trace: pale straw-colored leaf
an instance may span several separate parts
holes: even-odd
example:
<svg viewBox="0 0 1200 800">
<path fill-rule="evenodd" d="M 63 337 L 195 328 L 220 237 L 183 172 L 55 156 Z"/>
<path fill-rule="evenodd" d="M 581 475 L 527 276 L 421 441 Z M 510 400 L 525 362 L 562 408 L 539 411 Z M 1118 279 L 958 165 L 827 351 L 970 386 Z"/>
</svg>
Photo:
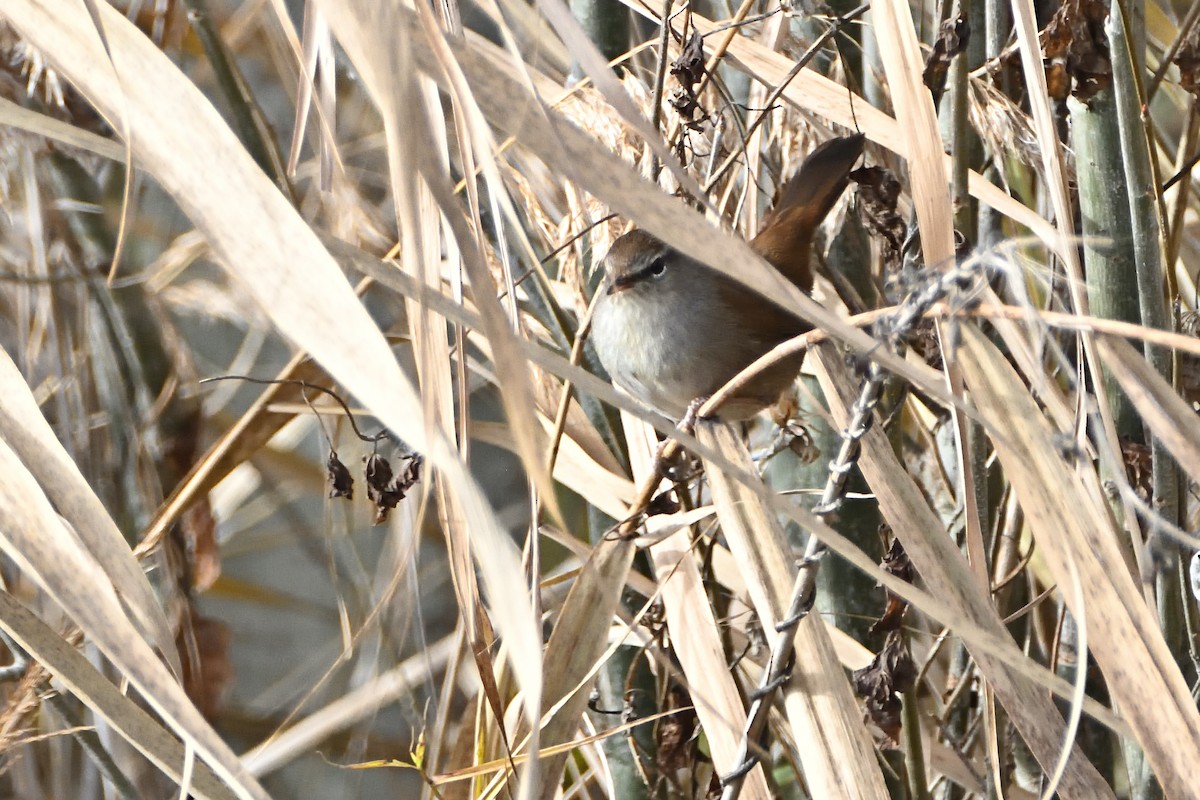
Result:
<svg viewBox="0 0 1200 800">
<path fill-rule="evenodd" d="M 8 126 L 91 152 L 114 161 L 123 161 L 125 157 L 125 149 L 118 143 L 91 132 L 33 110 L 22 107 L 5 98 L 0 97 L 0 126 Z"/>
<path fill-rule="evenodd" d="M 137 631 L 102 568 L 80 544 L 74 531 L 56 514 L 44 492 L 21 459 L 4 441 L 0 441 L 0 544 L 0 549 L 74 621 L 162 718 L 185 742 L 194 747 L 236 795 L 243 798 L 266 798 L 266 794 L 247 773 L 227 745 L 205 721 L 168 670 Z"/>
<path fill-rule="evenodd" d="M 0 592 L 0 627 L 72 694 L 78 698 L 171 779 L 182 785 L 185 746 L 146 711 L 97 670 L 88 659 L 7 592 Z M 193 796 L 221 800 L 235 796 L 205 764 L 194 766 L 188 785 Z"/>
<path fill-rule="evenodd" d="M 863 437 L 859 466 L 882 511 L 931 594 L 950 604 L 970 621 L 969 625 L 990 634 L 991 644 L 980 643 L 975 630 L 967 630 L 967 624 L 955 628 L 966 641 L 971 653 L 1044 770 L 1052 772 L 1064 743 L 1062 718 L 1041 689 L 1013 666 L 1026 660 L 1005 628 L 988 595 L 971 574 L 969 566 L 894 451 L 886 434 L 876 426 Z M 841 427 L 847 424 L 849 407 L 857 398 L 858 388 L 841 359 L 827 347 L 819 347 L 810 357 L 833 415 Z M 1066 798 L 1112 797 L 1111 789 L 1078 750 L 1069 763 L 1060 789 Z"/>
<path fill-rule="evenodd" d="M 1200 428 L 1196 413 L 1184 399 L 1180 397 L 1146 360 L 1143 355 L 1123 340 L 1115 337 L 1103 336 L 1096 339 L 1097 347 L 1103 361 L 1138 411 L 1142 419 L 1156 437 L 1160 439 L 1179 463 L 1186 475 L 1200 476 Z"/>
<path fill-rule="evenodd" d="M 746 720 L 746 713 L 738 688 L 728 667 L 720 632 L 693 551 L 689 529 L 682 528 L 649 549 L 655 575 L 659 583 L 673 650 L 686 679 L 689 692 L 709 746 L 713 764 L 719 775 L 730 774 L 739 764 L 739 747 Z M 741 797 L 766 800 L 770 795 L 761 763 L 747 776 Z"/>
<path fill-rule="evenodd" d="M 875 37 L 902 139 L 907 152 L 909 183 L 920 231 L 922 254 L 926 263 L 944 269 L 952 265 L 955 252 L 948 176 L 945 167 L 944 151 L 930 91 L 922 79 L 924 60 L 921 54 L 909 4 L 903 0 L 878 0 L 872 4 Z"/>
<path fill-rule="evenodd" d="M 1020 53 L 1023 73 L 1027 84 L 1032 90 L 1028 95 L 1033 125 L 1038 137 L 1043 161 L 1043 169 L 1062 245 L 1053 248 L 1067 264 L 1067 273 L 1071 280 L 1069 287 L 1076 312 L 1086 314 L 1088 310 L 1078 250 L 1068 240 L 1074 236 L 1074 218 L 1067 183 L 1067 172 L 1062 158 L 1055 113 L 1051 106 L 1044 65 L 1044 55 L 1039 38 L 1034 5 L 1030 0 L 1012 0 L 1015 34 Z"/>
<path fill-rule="evenodd" d="M 794 740 L 803 743 L 797 754 L 810 790 L 814 797 L 887 798 L 888 793 L 853 691 L 834 653 L 826 628 L 816 616 L 809 614 L 796 626 L 795 646 L 799 656 L 788 683 L 783 688 L 783 702 Z M 794 559 L 775 511 L 763 505 L 758 490 L 729 478 L 723 465 L 705 465 L 711 483 L 714 503 L 729 547 L 743 571 L 747 586 L 764 629 L 770 631 L 787 614 L 796 573 Z M 729 425 L 700 424 L 697 428 L 697 439 L 743 469 L 753 469 L 748 451 Z"/>
<path fill-rule="evenodd" d="M 1071 586 L 1071 562 L 1078 568 L 1086 610 L 1086 616 L 1093 655 L 1105 675 L 1110 694 L 1145 753 L 1168 797 L 1200 797 L 1200 787 L 1194 779 L 1194 752 L 1200 751 L 1200 715 L 1158 626 L 1157 619 L 1146 606 L 1119 549 L 1108 507 L 1061 457 L 1054 445 L 1055 430 L 1046 423 L 1023 382 L 997 349 L 976 328 L 966 326 L 960 356 L 974 402 L 986 420 L 998 456 L 1022 506 L 1041 555 L 1057 583 Z M 1072 607 L 1076 600 L 1069 593 L 1064 600 Z"/>
<path fill-rule="evenodd" d="M 177 652 L 170 626 L 149 582 L 132 554 L 128 543 L 43 416 L 33 395 L 7 352 L 0 350 L 0 437 L 25 464 L 62 516 L 71 524 L 90 557 L 102 567 L 107 580 L 127 607 L 143 635 L 167 660 L 177 675 L 181 674 Z"/>
</svg>

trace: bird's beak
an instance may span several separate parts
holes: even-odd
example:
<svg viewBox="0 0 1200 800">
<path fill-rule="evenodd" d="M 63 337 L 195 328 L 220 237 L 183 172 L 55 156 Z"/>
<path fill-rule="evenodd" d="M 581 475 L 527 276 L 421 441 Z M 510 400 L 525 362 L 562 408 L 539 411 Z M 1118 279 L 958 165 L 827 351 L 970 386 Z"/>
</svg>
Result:
<svg viewBox="0 0 1200 800">
<path fill-rule="evenodd" d="M 635 282 L 629 275 L 619 275 L 612 278 L 608 283 L 606 294 L 611 296 L 619 293 L 625 290 Z"/>
</svg>

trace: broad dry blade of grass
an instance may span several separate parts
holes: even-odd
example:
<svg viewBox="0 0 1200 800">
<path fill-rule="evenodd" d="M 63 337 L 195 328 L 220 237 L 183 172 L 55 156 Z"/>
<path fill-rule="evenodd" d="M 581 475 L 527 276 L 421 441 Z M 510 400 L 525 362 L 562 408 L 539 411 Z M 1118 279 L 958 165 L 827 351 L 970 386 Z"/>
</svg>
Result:
<svg viewBox="0 0 1200 800">
<path fill-rule="evenodd" d="M 96 669 L 82 653 L 65 642 L 63 637 L 27 609 L 11 594 L 0 591 L 0 625 L 18 644 L 61 682 L 71 694 L 77 697 L 168 776 L 177 782 L 182 782 L 186 748 L 174 735 Z M 193 767 L 190 790 L 195 797 L 225 800 L 236 796 L 207 765 L 201 763 Z"/>
<path fill-rule="evenodd" d="M 1097 507 L 1097 498 L 1058 453 L 1053 443 L 1056 431 L 1046 423 L 1019 376 L 997 350 L 976 328 L 964 326 L 961 359 L 973 400 L 986 419 L 993 444 L 1025 512 L 1040 551 L 1058 584 L 1070 587 L 1072 562 L 1078 567 L 1087 609 L 1078 616 L 1088 619 L 1091 652 L 1104 673 L 1111 696 L 1149 760 L 1168 797 L 1200 797 L 1200 786 L 1194 781 L 1194 753 L 1200 750 L 1200 715 L 1155 620 L 1134 583 L 1112 532 L 1113 522 L 1107 507 Z M 1065 599 L 1070 607 L 1075 601 L 1069 594 Z"/>
<path fill-rule="evenodd" d="M 729 669 L 718 626 L 694 555 L 689 528 L 685 527 L 649 549 L 665 610 L 673 651 L 678 659 L 710 749 L 717 775 L 728 775 L 738 766 L 738 751 L 747 716 L 737 686 Z M 747 777 L 742 797 L 765 800 L 770 797 L 762 765 L 758 764 Z"/>
<path fill-rule="evenodd" d="M 237 796 L 244 798 L 267 798 L 266 793 L 258 786 L 225 743 L 205 721 L 173 677 L 132 624 L 101 567 L 76 543 L 75 535 L 58 516 L 41 488 L 17 455 L 5 442 L 0 441 L 0 540 L 0 546 L 19 568 L 36 582 L 89 637 L 159 715 L 182 737 L 189 747 L 194 747 Z M 30 643 L 44 647 L 45 641 Z M 15 628 L 20 620 L 8 624 Z"/>
<path fill-rule="evenodd" d="M 922 254 L 926 263 L 940 269 L 948 268 L 953 262 L 954 252 L 953 216 L 943 155 L 944 150 L 931 95 L 922 78 L 924 61 L 920 51 L 909 5 L 905 0 L 878 0 L 871 5 L 875 19 L 875 34 L 901 136 L 905 140 L 912 196 L 918 219 Z"/>
<path fill-rule="evenodd" d="M 959 629 L 978 665 L 1046 772 L 1052 771 L 1064 743 L 1062 718 L 1039 687 L 1011 665 L 1026 660 L 1005 629 L 985 587 L 979 585 L 955 544 L 944 533 L 944 527 L 895 453 L 885 433 L 876 426 L 863 439 L 860 466 L 887 520 L 931 593 L 959 610 L 972 624 L 994 636 L 999 648 L 973 643 L 974 633 Z M 841 426 L 846 424 L 849 408 L 856 399 L 857 387 L 841 360 L 824 345 L 809 357 L 817 363 L 817 372 L 831 410 Z M 1112 797 L 1112 792 L 1095 768 L 1077 751 L 1069 763 L 1060 788 L 1064 797 L 1081 798 Z M 1001 648 L 1008 659 L 1000 660 Z"/>
<path fill-rule="evenodd" d="M 1037 31 L 1035 7 L 1030 0 L 1012 0 L 1016 36 L 1026 84 L 1034 89 L 1029 94 L 1030 110 L 1042 157 L 1046 188 L 1049 194 L 1062 244 L 1053 248 L 1064 260 L 1072 283 L 1069 288 L 1075 311 L 1082 314 L 1089 313 L 1086 297 L 1083 291 L 1082 269 L 1077 249 L 1064 240 L 1074 235 L 1075 229 L 1071 203 L 1067 188 L 1067 176 L 1050 100 L 1043 63 L 1043 55 Z"/>
<path fill-rule="evenodd" d="M 18 105 L 7 99 L 0 97 L 0 124 L 23 130 L 72 147 L 77 147 L 113 161 L 122 162 L 125 158 L 125 151 L 123 147 L 110 140 L 66 122 Z"/>
<path fill-rule="evenodd" d="M 803 743 L 796 754 L 803 767 L 804 775 L 813 797 L 887 798 L 888 792 L 850 683 L 836 658 L 827 632 L 817 614 L 808 614 L 795 630 L 796 665 L 783 691 L 783 701 L 794 741 Z M 764 630 L 772 631 L 788 612 L 795 574 L 794 558 L 777 515 L 762 500 L 762 487 L 753 487 L 730 479 L 724 465 L 707 463 L 706 470 L 712 485 L 713 499 L 729 546 L 741 568 Z M 730 426 L 701 424 L 697 428 L 697 439 L 746 471 L 754 469 L 747 449 Z"/>
<path fill-rule="evenodd" d="M 131 554 L 126 540 L 50 427 L 19 371 L 6 352 L 0 349 L 0 436 L 24 463 L 61 514 L 72 526 L 88 553 L 103 569 L 107 579 L 127 606 L 143 635 L 160 651 L 177 675 L 181 673 L 173 636 L 169 625 L 146 577 Z M 62 542 L 68 549 L 76 547 L 75 540 Z"/>
<path fill-rule="evenodd" d="M 1109 336 L 1097 337 L 1097 346 L 1102 359 L 1136 407 L 1154 435 L 1160 438 L 1188 476 L 1200 476 L 1200 429 L 1197 425 L 1196 413 L 1157 372 L 1140 353 L 1122 339 Z"/>
</svg>

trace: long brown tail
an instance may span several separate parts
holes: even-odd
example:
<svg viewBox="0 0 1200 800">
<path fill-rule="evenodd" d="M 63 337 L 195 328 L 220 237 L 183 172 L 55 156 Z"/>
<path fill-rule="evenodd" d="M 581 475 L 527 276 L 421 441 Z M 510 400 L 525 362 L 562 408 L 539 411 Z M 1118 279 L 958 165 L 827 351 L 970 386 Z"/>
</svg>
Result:
<svg viewBox="0 0 1200 800">
<path fill-rule="evenodd" d="M 831 139 L 813 150 L 785 186 L 778 203 L 751 244 L 752 248 L 806 293 L 811 291 L 813 281 L 810 254 L 814 232 L 832 208 L 847 185 L 849 173 L 862 154 L 865 137 L 861 134 Z"/>
</svg>

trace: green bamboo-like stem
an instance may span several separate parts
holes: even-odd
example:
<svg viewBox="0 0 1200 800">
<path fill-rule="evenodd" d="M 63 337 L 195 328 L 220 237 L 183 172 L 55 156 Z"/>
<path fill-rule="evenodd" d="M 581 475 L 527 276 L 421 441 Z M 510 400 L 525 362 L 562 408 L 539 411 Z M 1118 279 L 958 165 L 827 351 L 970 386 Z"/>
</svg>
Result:
<svg viewBox="0 0 1200 800">
<path fill-rule="evenodd" d="M 920 729 L 918 690 L 914 689 L 902 694 L 902 712 L 905 760 L 908 783 L 908 796 L 913 800 L 930 800 L 930 794 L 928 790 L 928 780 L 924 765 L 925 757 Z"/>
<path fill-rule="evenodd" d="M 1140 322 L 1147 327 L 1169 330 L 1172 326 L 1166 302 L 1167 263 L 1157 176 L 1151 157 L 1151 141 L 1141 114 L 1143 91 L 1134 47 L 1137 13 L 1129 13 L 1134 4 L 1125 5 L 1113 0 L 1108 28 L 1112 59 L 1114 91 L 1120 127 L 1120 144 L 1127 175 L 1126 184 L 1132 234 L 1132 246 L 1138 284 Z M 1183 610 L 1185 587 L 1173 570 L 1162 570 L 1156 577 L 1158 611 L 1165 640 L 1185 674 L 1191 665 Z M 1178 466 L 1158 437 L 1151 437 L 1153 510 L 1172 525 L 1182 520 L 1181 497 L 1181 478 Z M 1135 800 L 1158 800 L 1163 791 L 1154 779 L 1139 748 L 1126 741 L 1126 753 L 1130 771 L 1130 793 Z M 1173 355 L 1168 350 L 1147 344 L 1144 348 L 1147 359 L 1164 378 L 1171 379 Z M 1159 546 L 1168 546 L 1158 536 Z"/>
<path fill-rule="evenodd" d="M 612 61 L 628 50 L 631 39 L 630 12 L 619 0 L 571 0 L 569 4 L 570 9 L 584 32 L 608 61 Z M 573 80 L 579 80 L 583 75 L 577 63 L 572 67 L 571 76 Z"/>
<path fill-rule="evenodd" d="M 1088 288 L 1092 314 L 1135 322 L 1159 329 L 1169 328 L 1164 284 L 1165 256 L 1156 179 L 1151 163 L 1149 143 L 1140 113 L 1142 93 L 1123 8 L 1114 1 L 1107 30 L 1113 74 L 1113 88 L 1103 90 L 1086 105 L 1072 101 Z M 1172 522 L 1178 519 L 1179 487 L 1176 466 L 1161 446 L 1152 440 L 1154 508 Z M 1159 609 L 1166 638 L 1177 658 L 1184 657 L 1183 632 L 1176 587 L 1169 580 L 1159 580 Z M 1131 797 L 1147 800 L 1161 796 L 1137 743 L 1122 741 Z M 1147 439 L 1140 419 L 1120 390 L 1105 376 L 1118 433 L 1140 443 Z M 1170 375 L 1170 353 L 1147 347 L 1146 357 L 1165 377 Z M 1091 757 L 1106 758 L 1102 748 Z M 1086 742 L 1088 725 L 1082 731 Z"/>
<path fill-rule="evenodd" d="M 1132 33 L 1131 16 L 1118 1 L 1112 4 L 1112 22 L 1109 26 L 1113 68 L 1113 79 L 1120 129 L 1121 151 L 1127 174 L 1126 185 L 1133 238 L 1132 243 L 1137 278 L 1140 322 L 1147 327 L 1169 330 L 1172 324 L 1166 300 L 1167 262 L 1157 175 L 1151 156 L 1151 142 L 1141 115 L 1143 93 L 1134 50 L 1130 47 Z M 1179 468 L 1159 439 L 1152 438 L 1154 509 L 1172 524 L 1178 524 L 1182 518 Z M 1172 373 L 1172 354 L 1168 349 L 1147 344 L 1144 353 L 1160 375 L 1170 381 Z M 1178 657 L 1183 656 L 1180 619 L 1176 616 L 1163 620 L 1169 643 Z"/>
<path fill-rule="evenodd" d="M 947 90 L 940 101 L 939 118 L 943 139 L 947 142 L 954 162 L 950 177 L 954 205 L 955 229 L 964 234 L 977 230 L 980 224 L 978 204 L 970 196 L 967 185 L 969 170 L 983 167 L 982 143 L 968 121 L 968 104 L 970 97 L 969 72 L 983 63 L 986 52 L 982 3 L 969 0 L 957 0 L 948 10 L 948 18 L 955 19 L 961 15 L 968 24 L 970 32 L 966 50 L 951 61 Z M 985 531 L 992 530 L 993 507 L 990 501 L 987 477 L 987 437 L 980 425 L 963 417 L 959 421 L 962 428 L 960 446 L 967 449 L 970 484 L 963 487 L 965 492 L 973 494 L 981 528 Z M 972 716 L 978 711 L 963 703 L 949 711 L 945 726 L 951 742 L 959 742 L 966 736 Z M 965 680 L 970 662 L 964 647 L 955 645 L 952 673 L 958 681 Z M 962 788 L 947 782 L 940 793 L 941 798 L 957 798 L 966 795 Z M 966 497 L 959 497 L 960 508 L 966 503 Z M 980 569 L 986 574 L 987 565 L 979 565 Z"/>
<path fill-rule="evenodd" d="M 1118 1 L 1112 5 L 1113 21 L 1109 26 L 1112 55 L 1114 92 L 1119 123 L 1120 151 L 1126 174 L 1125 185 L 1132 233 L 1132 248 L 1138 282 L 1140 319 L 1143 325 L 1160 329 L 1170 329 L 1171 322 L 1166 301 L 1166 250 L 1157 175 L 1151 153 L 1151 139 L 1141 112 L 1143 94 L 1141 80 L 1135 69 L 1135 57 L 1129 46 L 1129 26 L 1121 23 L 1129 18 Z M 1146 345 L 1146 355 L 1159 373 L 1169 380 L 1171 373 L 1170 354 L 1167 350 Z"/>
<path fill-rule="evenodd" d="M 969 49 L 971 64 L 975 66 L 976 45 L 982 47 L 983 62 L 998 58 L 1006 45 L 1012 30 L 1011 5 L 1007 0 L 983 0 L 981 20 L 979 14 L 972 17 L 975 29 Z M 977 244 L 983 248 L 990 248 L 1004 239 L 1002 215 L 985 204 L 979 211 L 976 235 Z M 994 183 L 998 183 L 998 173 L 1004 166 L 1005 153 L 991 153 L 991 159 L 984 168 L 984 176 Z M 1007 89 L 1006 75 L 1002 72 L 999 76 L 999 85 L 1002 91 Z M 982 30 L 979 30 L 978 22 L 982 22 Z"/>
<path fill-rule="evenodd" d="M 1128 773 L 1129 797 L 1133 800 L 1162 800 L 1163 794 L 1149 767 L 1142 749 L 1132 738 L 1123 738 L 1121 744 L 1124 760 Z"/>
<path fill-rule="evenodd" d="M 294 201 L 290 184 L 286 177 L 286 166 L 264 113 L 255 100 L 248 84 L 212 22 L 205 0 L 185 0 L 189 17 L 207 57 L 232 119 L 232 125 L 242 143 L 260 168 Z"/>
<path fill-rule="evenodd" d="M 946 710 L 943 726 L 945 741 L 950 747 L 963 749 L 966 740 L 971 718 L 971 710 L 966 703 L 960 702 Z M 969 680 L 970 658 L 966 648 L 959 640 L 953 643 L 948 671 L 957 685 L 964 680 Z M 955 783 L 947 781 L 942 784 L 937 795 L 938 800 L 957 800 L 966 796 L 966 791 Z"/>
<path fill-rule="evenodd" d="M 1127 198 L 1113 188 L 1124 185 L 1126 178 L 1121 155 L 1119 126 L 1113 90 L 1103 89 L 1086 103 L 1073 98 L 1068 101 L 1071 117 L 1083 240 L 1082 245 L 1090 310 L 1094 316 L 1129 321 L 1140 320 L 1139 292 L 1133 248 Z M 1141 419 L 1127 397 L 1111 377 L 1105 373 L 1103 379 L 1118 434 L 1139 442 L 1143 436 Z"/>
<path fill-rule="evenodd" d="M 954 57 L 951 63 L 946 91 L 940 104 L 939 115 L 943 137 L 953 158 L 953 167 L 951 175 L 956 230 L 963 232 L 975 230 L 978 203 L 971 197 L 967 188 L 969 170 L 981 168 L 983 159 L 982 145 L 968 121 L 969 81 L 968 72 L 982 64 L 984 53 L 981 32 L 971 32 L 969 37 L 966 51 Z M 955 19 L 961 15 L 970 25 L 981 16 L 978 3 L 967 0 L 958 0 L 950 6 L 949 19 Z"/>
<path fill-rule="evenodd" d="M 984 56 L 984 43 L 980 35 L 970 35 L 967 50 L 953 59 L 950 70 L 948 91 L 943 99 L 941 118 L 944 139 L 949 143 L 954 162 L 951 176 L 956 230 L 965 233 L 978 227 L 978 205 L 968 191 L 968 174 L 973 169 L 981 169 L 983 164 L 982 144 L 968 121 L 969 71 L 982 63 Z M 976 506 L 980 514 L 980 523 L 984 530 L 990 530 L 992 514 L 988 496 L 987 475 L 987 437 L 980 426 L 964 419 L 963 446 L 968 448 L 972 484 L 965 489 L 974 493 Z M 970 24 L 981 17 L 980 3 L 969 0 L 958 0 L 952 6 L 951 19 L 961 15 Z"/>
<path fill-rule="evenodd" d="M 840 558 L 832 557 L 824 560 L 817 577 L 816 609 L 828 620 L 866 646 L 872 646 L 869 630 L 873 620 L 879 618 L 882 607 L 882 597 L 873 580 Z M 829 427 L 812 403 L 811 397 L 821 402 L 820 388 L 815 378 L 803 376 L 802 381 L 807 391 L 801 392 L 800 409 L 797 416 L 819 455 L 814 458 L 802 459 L 788 449 L 782 452 L 768 462 L 764 478 L 769 485 L 778 490 L 814 490 L 810 500 L 815 503 L 828 478 L 828 465 L 841 443 L 840 433 Z M 833 521 L 834 527 L 878 561 L 884 552 L 880 529 L 882 521 L 875 499 L 848 499 Z M 870 491 L 856 469 L 848 483 L 848 492 L 861 493 Z M 799 551 L 804 545 L 797 534 L 792 544 Z M 795 529 L 789 526 L 790 536 Z"/>
</svg>

